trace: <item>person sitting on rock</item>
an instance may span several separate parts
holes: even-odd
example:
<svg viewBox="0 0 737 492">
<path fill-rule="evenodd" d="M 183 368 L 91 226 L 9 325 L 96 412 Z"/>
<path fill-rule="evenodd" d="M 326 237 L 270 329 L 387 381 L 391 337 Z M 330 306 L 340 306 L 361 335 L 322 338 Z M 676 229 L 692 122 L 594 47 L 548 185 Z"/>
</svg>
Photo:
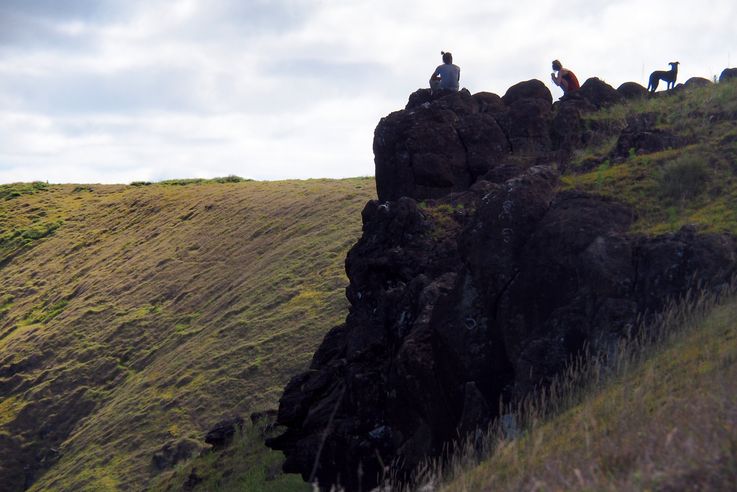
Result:
<svg viewBox="0 0 737 492">
<path fill-rule="evenodd" d="M 460 68 L 452 63 L 452 54 L 449 52 L 442 52 L 441 50 L 442 59 L 444 63 L 436 68 L 430 79 L 430 86 L 433 93 L 436 93 L 440 91 L 459 91 Z"/>
<path fill-rule="evenodd" d="M 559 60 L 554 60 L 552 63 L 552 68 L 554 71 L 551 75 L 552 81 L 563 90 L 564 96 L 580 88 L 578 80 L 573 72 L 563 67 Z"/>
</svg>

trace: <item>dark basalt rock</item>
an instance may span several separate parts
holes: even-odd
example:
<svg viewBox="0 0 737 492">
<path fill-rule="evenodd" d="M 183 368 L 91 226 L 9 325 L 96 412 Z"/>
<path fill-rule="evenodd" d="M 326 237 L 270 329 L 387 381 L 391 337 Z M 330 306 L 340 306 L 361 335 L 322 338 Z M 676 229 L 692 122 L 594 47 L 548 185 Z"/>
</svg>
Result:
<svg viewBox="0 0 737 492">
<path fill-rule="evenodd" d="M 737 68 L 725 68 L 720 75 L 719 80 L 720 83 L 728 80 L 737 78 Z"/>
<path fill-rule="evenodd" d="M 219 449 L 223 448 L 232 442 L 233 438 L 238 430 L 242 430 L 244 422 L 242 417 L 237 416 L 232 418 L 226 419 L 219 422 L 210 429 L 205 436 L 204 441 L 215 449 Z"/>
<path fill-rule="evenodd" d="M 539 155 L 551 150 L 552 146 L 550 135 L 550 123 L 552 119 L 551 105 L 546 99 L 538 98 L 516 99 L 511 105 L 507 118 L 502 124 L 508 137 L 513 153 L 523 155 Z"/>
<path fill-rule="evenodd" d="M 655 115 L 651 113 L 645 113 L 632 117 L 628 118 L 627 126 L 620 135 L 612 154 L 615 161 L 620 162 L 628 158 L 633 151 L 637 155 L 661 151 L 672 148 L 677 148 L 687 144 L 685 139 L 667 131 L 655 128 Z"/>
<path fill-rule="evenodd" d="M 691 77 L 683 84 L 687 88 L 704 87 L 712 85 L 713 82 L 705 78 L 699 77 Z"/>
<path fill-rule="evenodd" d="M 419 200 L 437 198 L 467 190 L 482 176 L 509 162 L 510 156 L 522 167 L 557 162 L 563 167 L 573 151 L 590 142 L 592 134 L 583 123 L 582 114 L 623 100 L 623 96 L 599 79 L 593 78 L 586 81 L 580 90 L 564 97 L 553 106 L 551 93 L 540 80 L 530 80 L 511 86 L 504 96 L 483 92 L 472 95 L 466 90 L 432 94 L 429 89 L 421 89 L 410 95 L 406 108 L 382 118 L 375 130 L 373 147 L 375 156 L 377 193 L 380 200 L 395 200 L 403 196 L 410 196 Z"/>
<path fill-rule="evenodd" d="M 410 111 L 401 111 L 393 113 L 382 119 L 375 131 L 374 144 L 377 188 L 380 200 L 396 199 L 406 195 L 429 197 L 441 196 L 450 192 L 465 189 L 469 186 L 471 178 L 466 162 L 466 151 L 456 128 L 460 121 L 458 114 L 451 109 L 445 109 L 436 104 L 429 104 Z"/>
<path fill-rule="evenodd" d="M 581 85 L 580 89 L 567 95 L 562 99 L 568 99 L 583 98 L 598 109 L 611 106 L 618 103 L 622 102 L 625 97 L 608 84 L 598 78 L 594 77 L 588 79 Z"/>
<path fill-rule="evenodd" d="M 459 210 L 443 222 L 418 206 L 414 199 L 405 197 L 388 203 L 370 202 L 363 211 L 364 235 L 350 251 L 345 265 L 351 282 L 347 292 L 351 307 L 345 324 L 330 330 L 307 372 L 294 377 L 287 386 L 279 408 L 278 423 L 287 427 L 286 432 L 268 444 L 286 453 L 285 470 L 308 477 L 317 459 L 317 476 L 322 484 L 339 482 L 351 490 L 375 485 L 385 463 L 399 460 L 406 472 L 426 457 L 440 454 L 450 440 L 484 425 L 497 416 L 498 402 L 519 398 L 553 378 L 586 345 L 595 351 L 607 351 L 622 337 L 636 329 L 638 317 L 660 310 L 668 299 L 683 296 L 696 282 L 711 289 L 726 283 L 735 270 L 735 240 L 727 235 L 700 235 L 689 229 L 656 238 L 638 238 L 626 234 L 634 215 L 628 207 L 610 199 L 573 192 L 556 192 L 557 175 L 550 167 L 538 166 L 498 184 L 480 179 L 469 191 L 441 201 Z M 329 429 L 319 460 L 317 454 L 325 429 Z"/>
<path fill-rule="evenodd" d="M 568 154 L 583 145 L 586 134 L 585 127 L 582 116 L 589 108 L 585 100 L 571 100 L 558 103 L 555 114 L 552 120 L 550 133 L 551 137 L 551 143 L 554 149 L 561 150 Z"/>
<path fill-rule="evenodd" d="M 535 79 L 530 80 L 518 83 L 509 88 L 502 98 L 505 105 L 510 106 L 519 100 L 528 99 L 540 99 L 547 102 L 549 106 L 552 102 L 552 95 L 547 87 L 542 81 Z"/>
<path fill-rule="evenodd" d="M 485 174 L 501 159 L 510 152 L 510 142 L 492 113 L 479 111 L 482 104 L 485 110 L 495 103 L 493 95 L 473 96 L 465 90 L 436 97 L 428 95 L 425 89 L 411 95 L 407 110 L 395 112 L 382 119 L 376 129 L 374 139 L 377 190 L 380 200 L 394 200 L 402 196 L 413 196 L 419 198 L 435 198 L 454 192 L 466 190 L 481 175 Z M 432 98 L 420 104 L 415 104 L 428 98 Z M 497 111 L 502 109 L 496 104 Z"/>
<path fill-rule="evenodd" d="M 690 228 L 657 237 L 636 237 L 627 232 L 635 217 L 632 209 L 614 200 L 573 191 L 557 191 L 558 175 L 552 166 L 533 164 L 557 152 L 569 151 L 586 140 L 580 114 L 624 96 L 597 80 L 581 96 L 552 105 L 534 81 L 515 86 L 504 97 L 458 92 L 384 117 L 376 130 L 374 143 L 379 200 L 369 202 L 362 211 L 363 235 L 346 256 L 350 309 L 345 323 L 328 331 L 308 370 L 291 378 L 281 399 L 276 422 L 287 430 L 267 444 L 286 453 L 285 470 L 311 479 L 312 469 L 323 486 L 338 483 L 350 490 L 373 488 L 391 463 L 402 477 L 429 456 L 440 456 L 449 442 L 484 427 L 498 416 L 499 402 L 514 402 L 555 378 L 583 348 L 606 354 L 622 338 L 638 330 L 638 321 L 656 316 L 670 300 L 681 299 L 697 287 L 718 291 L 730 281 L 737 268 L 737 243 L 731 235 L 701 234 Z M 683 144 L 677 137 L 655 128 L 655 114 L 645 114 L 629 119 L 614 153 L 618 157 Z"/>
<path fill-rule="evenodd" d="M 473 95 L 479 106 L 479 112 L 484 113 L 499 114 L 507 111 L 507 108 L 501 97 L 496 94 L 487 92 L 480 92 Z"/>
<path fill-rule="evenodd" d="M 424 104 L 431 102 L 438 97 L 434 98 L 431 89 L 419 89 L 411 94 L 410 94 L 408 102 L 404 109 L 408 110 L 413 109 L 418 107 Z"/>
<path fill-rule="evenodd" d="M 161 470 L 174 467 L 178 463 L 192 458 L 198 455 L 202 452 L 203 448 L 200 443 L 191 439 L 184 438 L 175 442 L 167 443 L 158 451 L 152 456 L 152 463 L 156 469 Z"/>
<path fill-rule="evenodd" d="M 643 86 L 637 83 L 633 82 L 626 82 L 617 87 L 617 92 L 621 94 L 623 98 L 628 100 L 642 98 L 646 97 L 648 93 L 647 89 Z"/>
</svg>

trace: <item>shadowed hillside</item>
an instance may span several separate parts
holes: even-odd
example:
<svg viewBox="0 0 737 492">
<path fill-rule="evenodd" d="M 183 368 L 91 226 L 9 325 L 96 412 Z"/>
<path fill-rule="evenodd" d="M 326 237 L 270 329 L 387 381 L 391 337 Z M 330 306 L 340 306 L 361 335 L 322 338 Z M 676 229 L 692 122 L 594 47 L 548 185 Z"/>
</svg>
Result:
<svg viewBox="0 0 737 492">
<path fill-rule="evenodd" d="M 360 209 L 375 193 L 373 179 L 225 183 L 186 181 L 141 186 L 9 185 L 0 187 L 0 392 L 0 482 L 3 490 L 20 490 L 33 484 L 33 489 L 140 490 L 155 474 L 201 450 L 204 433 L 221 418 L 274 407 L 285 382 L 295 371 L 303 370 L 326 329 L 342 320 L 346 308 L 344 262 L 346 251 L 360 233 Z M 157 469 L 151 460 L 158 453 L 165 457 Z"/>
</svg>

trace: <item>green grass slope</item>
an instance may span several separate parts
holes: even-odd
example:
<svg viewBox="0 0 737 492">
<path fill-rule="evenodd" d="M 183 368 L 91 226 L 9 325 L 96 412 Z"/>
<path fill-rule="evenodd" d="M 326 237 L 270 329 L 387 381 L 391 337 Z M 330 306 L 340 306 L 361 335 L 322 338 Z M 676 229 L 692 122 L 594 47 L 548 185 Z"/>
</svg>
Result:
<svg viewBox="0 0 737 492">
<path fill-rule="evenodd" d="M 658 93 L 658 97 L 629 102 L 586 115 L 585 123 L 596 144 L 577 152 L 563 176 L 564 187 L 615 197 L 633 206 L 639 217 L 632 231 L 651 234 L 673 231 L 688 223 L 704 231 L 737 233 L 737 84 L 734 80 L 699 88 L 685 88 L 674 93 Z M 646 113 L 652 115 L 656 122 L 655 128 L 679 136 L 687 146 L 650 153 L 639 153 L 633 148 L 624 162 L 617 162 L 611 155 L 619 129 L 624 128 L 628 119 Z"/>
<path fill-rule="evenodd" d="M 141 186 L 7 185 L 0 187 L 0 471 L 7 487 L 23 487 L 36 478 L 31 490 L 142 490 L 158 472 L 151 458 L 166 445 L 198 451 L 205 431 L 221 418 L 276 407 L 283 386 L 292 374 L 304 369 L 325 331 L 344 319 L 346 308 L 343 262 L 348 249 L 360 235 L 360 210 L 375 194 L 373 178 L 271 182 L 175 182 Z M 30 459 L 40 462 L 45 470 L 17 474 Z"/>
</svg>

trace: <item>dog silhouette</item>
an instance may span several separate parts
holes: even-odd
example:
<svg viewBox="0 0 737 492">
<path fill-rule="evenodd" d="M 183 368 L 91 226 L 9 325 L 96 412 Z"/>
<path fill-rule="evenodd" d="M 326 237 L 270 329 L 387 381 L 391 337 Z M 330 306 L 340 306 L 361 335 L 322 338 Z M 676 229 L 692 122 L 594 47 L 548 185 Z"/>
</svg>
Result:
<svg viewBox="0 0 737 492">
<path fill-rule="evenodd" d="M 668 71 L 655 71 L 650 75 L 649 80 L 648 91 L 655 92 L 661 79 L 667 82 L 667 90 L 673 88 L 677 78 L 679 62 L 675 62 L 670 62 L 671 69 Z"/>
</svg>

